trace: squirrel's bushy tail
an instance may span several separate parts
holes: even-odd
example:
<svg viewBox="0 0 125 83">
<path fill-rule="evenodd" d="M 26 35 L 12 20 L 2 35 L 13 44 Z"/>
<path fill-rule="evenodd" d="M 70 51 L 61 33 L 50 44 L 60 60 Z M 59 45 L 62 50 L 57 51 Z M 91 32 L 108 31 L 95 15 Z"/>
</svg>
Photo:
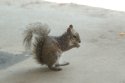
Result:
<svg viewBox="0 0 125 83">
<path fill-rule="evenodd" d="M 38 41 L 39 42 L 38 38 L 39 39 L 42 41 L 44 41 L 44 39 L 47 35 L 48 37 L 48 35 L 50 31 L 50 30 L 46 24 L 43 24 L 39 22 L 35 23 L 33 23 L 28 25 L 26 30 L 24 32 L 24 38 L 23 42 L 25 46 L 26 49 L 31 49 L 31 45 L 33 44 L 33 45 L 37 45 Z M 35 38 L 35 44 L 33 42 L 32 44 L 33 36 L 37 36 Z"/>
</svg>

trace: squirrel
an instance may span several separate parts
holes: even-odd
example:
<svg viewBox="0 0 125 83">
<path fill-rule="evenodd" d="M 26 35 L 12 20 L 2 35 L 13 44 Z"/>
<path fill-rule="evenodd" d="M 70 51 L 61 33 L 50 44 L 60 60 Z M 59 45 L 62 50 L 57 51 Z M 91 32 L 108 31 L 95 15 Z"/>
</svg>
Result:
<svg viewBox="0 0 125 83">
<path fill-rule="evenodd" d="M 60 36 L 49 36 L 50 30 L 48 27 L 48 25 L 40 23 L 41 22 L 36 22 L 38 23 L 33 23 L 28 25 L 28 27 L 24 32 L 25 35 L 24 38 L 23 42 L 25 46 L 27 49 L 31 49 L 32 47 L 32 52 L 35 57 L 35 58 L 40 64 L 44 65 L 44 64 L 48 66 L 49 69 L 55 71 L 59 71 L 63 69 L 59 66 L 62 66 L 69 65 L 69 62 L 61 63 L 63 64 L 59 63 L 59 59 L 60 59 L 62 53 L 71 49 L 77 47 L 77 48 L 81 46 L 80 45 L 81 42 L 79 34 L 74 30 L 73 25 L 69 25 L 66 31 Z M 34 38 L 34 43 L 33 40 L 33 36 Z M 34 36 L 35 34 L 35 38 Z"/>
</svg>

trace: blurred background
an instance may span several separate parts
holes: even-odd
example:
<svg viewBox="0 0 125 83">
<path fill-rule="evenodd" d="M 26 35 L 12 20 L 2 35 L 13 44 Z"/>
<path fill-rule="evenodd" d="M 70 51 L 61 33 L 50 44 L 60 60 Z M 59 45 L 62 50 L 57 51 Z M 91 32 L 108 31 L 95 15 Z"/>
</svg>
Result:
<svg viewBox="0 0 125 83">
<path fill-rule="evenodd" d="M 103 8 L 115 10 L 121 11 L 125 11 L 125 0 L 45 0 L 47 1 L 59 3 L 73 3 L 77 4 L 86 5 L 90 6 Z"/>
</svg>

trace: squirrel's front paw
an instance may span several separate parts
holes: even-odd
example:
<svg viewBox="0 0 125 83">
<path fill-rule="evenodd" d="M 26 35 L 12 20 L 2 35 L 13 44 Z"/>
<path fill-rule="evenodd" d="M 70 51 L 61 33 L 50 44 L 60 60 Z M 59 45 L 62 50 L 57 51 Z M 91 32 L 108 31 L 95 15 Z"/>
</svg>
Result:
<svg viewBox="0 0 125 83">
<path fill-rule="evenodd" d="M 75 46 L 78 48 L 81 46 L 78 44 Z"/>
<path fill-rule="evenodd" d="M 81 46 L 77 43 L 75 43 L 74 46 L 75 47 L 79 48 Z"/>
</svg>

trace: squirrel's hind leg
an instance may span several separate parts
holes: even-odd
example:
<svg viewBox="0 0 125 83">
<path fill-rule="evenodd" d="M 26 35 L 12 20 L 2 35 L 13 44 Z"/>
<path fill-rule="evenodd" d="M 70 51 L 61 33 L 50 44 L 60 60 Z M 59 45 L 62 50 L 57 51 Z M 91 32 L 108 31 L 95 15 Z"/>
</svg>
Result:
<svg viewBox="0 0 125 83">
<path fill-rule="evenodd" d="M 63 69 L 59 67 L 61 66 L 57 66 L 57 64 L 59 64 L 59 62 L 60 56 L 56 56 L 56 61 L 55 62 L 48 65 L 48 68 L 54 71 L 59 71 Z"/>
<path fill-rule="evenodd" d="M 70 64 L 71 63 L 67 62 L 63 61 L 63 60 L 60 56 L 56 64 L 54 65 L 58 67 L 59 66 L 66 66 Z"/>
<path fill-rule="evenodd" d="M 63 69 L 61 68 L 58 66 L 58 68 L 55 64 L 53 65 L 48 65 L 48 67 L 49 69 L 55 71 L 59 71 Z"/>
<path fill-rule="evenodd" d="M 69 62 L 66 62 L 58 64 L 55 65 L 56 67 L 61 66 L 65 66 L 71 64 Z"/>
</svg>

